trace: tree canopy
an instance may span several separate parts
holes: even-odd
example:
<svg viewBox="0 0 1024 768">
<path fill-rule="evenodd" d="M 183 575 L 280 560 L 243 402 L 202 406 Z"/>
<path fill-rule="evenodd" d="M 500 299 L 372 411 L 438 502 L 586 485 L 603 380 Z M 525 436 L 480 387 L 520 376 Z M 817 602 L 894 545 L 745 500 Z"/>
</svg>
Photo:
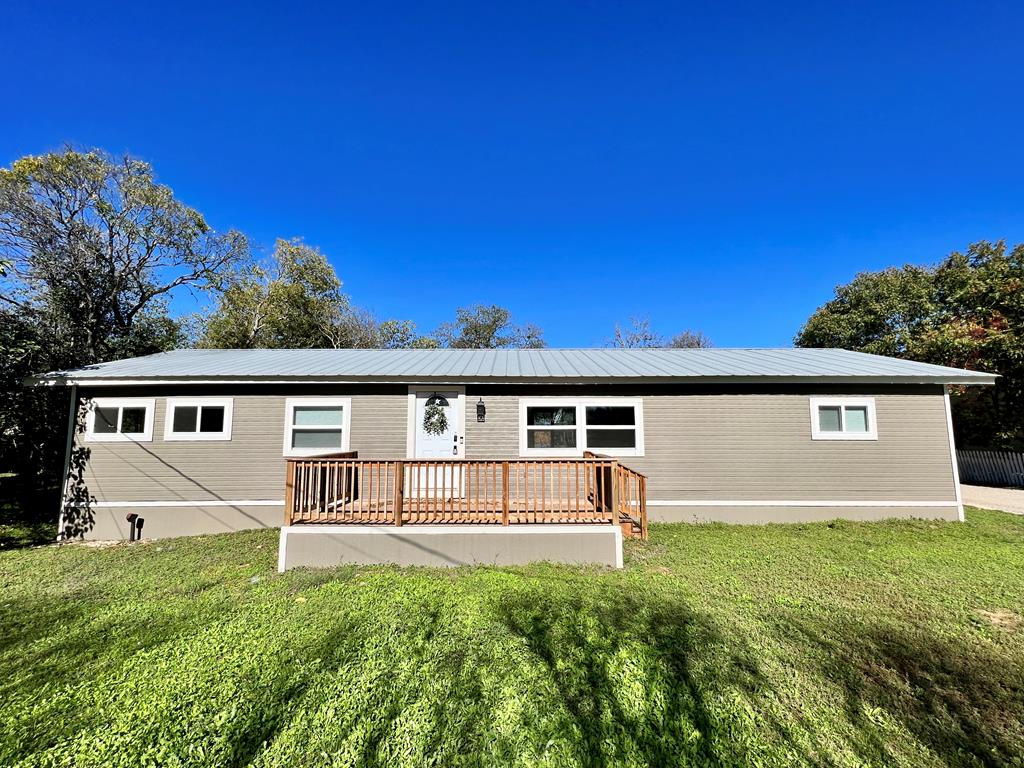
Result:
<svg viewBox="0 0 1024 768">
<path fill-rule="evenodd" d="M 954 417 L 959 441 L 966 446 L 1024 448 L 1024 243 L 1009 249 L 1004 241 L 972 243 L 964 252 L 953 252 L 934 267 L 907 266 L 858 275 L 849 284 L 837 287 L 835 297 L 815 311 L 794 339 L 802 347 L 837 347 L 1001 374 L 996 387 L 958 387 L 953 392 Z"/>
<path fill-rule="evenodd" d="M 461 307 L 456 310 L 456 318 L 454 322 L 444 323 L 436 330 L 434 336 L 439 346 L 458 349 L 541 348 L 546 346 L 541 329 L 533 324 L 521 325 L 513 324 L 511 313 L 508 309 L 495 305 L 486 305 L 478 304 L 471 307 Z"/>
<path fill-rule="evenodd" d="M 0 290 L 0 300 L 12 313 L 45 318 L 66 348 L 72 363 L 83 364 L 137 351 L 155 339 L 161 344 L 169 327 L 162 301 L 177 289 L 190 287 L 202 290 L 217 284 L 223 274 L 246 250 L 245 238 L 235 232 L 215 233 L 197 211 L 176 200 L 171 189 L 156 182 L 150 165 L 130 157 L 114 158 L 98 152 L 80 152 L 71 149 L 39 156 L 27 156 L 0 170 L 0 257 L 10 264 Z"/>
</svg>

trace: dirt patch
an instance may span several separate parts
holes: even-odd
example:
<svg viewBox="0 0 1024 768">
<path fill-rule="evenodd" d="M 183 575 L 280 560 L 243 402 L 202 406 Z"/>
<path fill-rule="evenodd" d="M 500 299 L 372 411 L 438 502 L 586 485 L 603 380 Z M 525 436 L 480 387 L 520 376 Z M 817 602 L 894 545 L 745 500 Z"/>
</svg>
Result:
<svg viewBox="0 0 1024 768">
<path fill-rule="evenodd" d="M 1024 622 L 1024 618 L 1017 614 L 1007 609 L 999 609 L 992 611 L 977 609 L 976 613 L 993 626 L 1012 632 L 1017 630 Z"/>
</svg>

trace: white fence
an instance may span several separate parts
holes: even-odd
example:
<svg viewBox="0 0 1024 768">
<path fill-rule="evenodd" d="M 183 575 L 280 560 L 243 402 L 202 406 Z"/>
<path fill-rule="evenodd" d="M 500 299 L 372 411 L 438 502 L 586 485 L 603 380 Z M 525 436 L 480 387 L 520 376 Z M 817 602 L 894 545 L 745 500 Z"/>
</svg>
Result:
<svg viewBox="0 0 1024 768">
<path fill-rule="evenodd" d="M 986 485 L 1024 486 L 1024 453 L 1006 451 L 984 450 L 957 450 L 957 456 L 960 479 L 962 483 Z"/>
</svg>

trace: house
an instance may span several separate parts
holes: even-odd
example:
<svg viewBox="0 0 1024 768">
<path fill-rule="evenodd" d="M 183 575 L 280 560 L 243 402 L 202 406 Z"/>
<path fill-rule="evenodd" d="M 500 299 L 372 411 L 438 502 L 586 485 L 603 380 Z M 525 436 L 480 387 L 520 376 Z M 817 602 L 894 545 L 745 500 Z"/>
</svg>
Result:
<svg viewBox="0 0 1024 768">
<path fill-rule="evenodd" d="M 539 350 L 181 350 L 37 376 L 36 384 L 72 386 L 80 416 L 72 439 L 90 450 L 85 476 L 96 520 L 88 538 L 162 537 L 282 526 L 282 566 L 377 560 L 418 563 L 515 562 L 534 559 L 621 563 L 621 536 L 646 535 L 648 521 L 719 521 L 750 523 L 907 517 L 962 520 L 948 387 L 991 384 L 995 375 L 833 349 L 543 349 Z"/>
</svg>

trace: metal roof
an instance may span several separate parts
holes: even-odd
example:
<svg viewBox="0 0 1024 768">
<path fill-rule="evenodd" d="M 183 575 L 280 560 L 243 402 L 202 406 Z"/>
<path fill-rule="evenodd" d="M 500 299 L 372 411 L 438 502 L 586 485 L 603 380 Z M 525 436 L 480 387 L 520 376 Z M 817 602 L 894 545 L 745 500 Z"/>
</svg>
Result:
<svg viewBox="0 0 1024 768">
<path fill-rule="evenodd" d="M 476 350 L 379 350 L 351 349 L 229 350 L 185 349 L 34 376 L 34 383 L 69 384 L 143 384 L 152 382 L 377 381 L 415 382 L 584 381 L 596 380 L 805 381 L 869 381 L 992 384 L 997 375 L 836 349 L 781 348 L 777 349 L 602 349 Z"/>
</svg>

